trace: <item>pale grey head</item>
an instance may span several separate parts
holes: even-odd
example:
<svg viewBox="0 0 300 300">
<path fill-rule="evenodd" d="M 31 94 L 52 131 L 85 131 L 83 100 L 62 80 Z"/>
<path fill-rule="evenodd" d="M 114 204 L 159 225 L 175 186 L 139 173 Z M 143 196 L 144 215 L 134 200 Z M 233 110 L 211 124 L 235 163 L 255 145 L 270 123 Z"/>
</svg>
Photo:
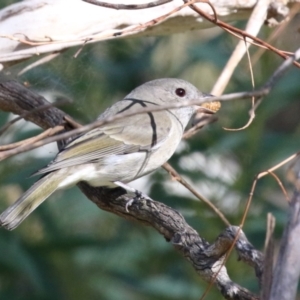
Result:
<svg viewBox="0 0 300 300">
<path fill-rule="evenodd" d="M 145 83 L 136 88 L 122 100 L 129 99 L 135 99 L 150 103 L 154 103 L 156 105 L 166 105 L 176 103 L 181 103 L 187 101 L 197 100 L 205 102 L 205 98 L 210 97 L 210 95 L 201 92 L 193 85 L 185 80 L 173 78 L 165 78 L 161 79 L 158 79 L 151 81 Z M 200 107 L 197 105 L 193 105 L 184 107 L 171 109 L 174 114 L 180 119 L 184 127 L 189 121 L 191 117 L 196 111 Z M 105 118 L 107 114 L 112 115 L 112 109 L 118 111 L 118 105 L 109 108 L 109 112 L 104 112 L 99 118 Z"/>
</svg>

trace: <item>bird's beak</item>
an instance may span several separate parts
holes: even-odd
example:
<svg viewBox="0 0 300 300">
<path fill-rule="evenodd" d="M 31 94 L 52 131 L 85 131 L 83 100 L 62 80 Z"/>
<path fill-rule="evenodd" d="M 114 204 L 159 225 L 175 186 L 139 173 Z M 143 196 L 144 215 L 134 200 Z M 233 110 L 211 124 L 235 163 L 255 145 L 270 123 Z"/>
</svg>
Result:
<svg viewBox="0 0 300 300">
<path fill-rule="evenodd" d="M 218 101 L 214 101 L 212 102 L 205 102 L 198 106 L 192 122 L 192 126 L 194 126 L 207 121 L 207 119 L 211 118 L 211 115 L 215 114 L 220 108 L 221 107 L 221 103 Z M 208 98 L 213 97 L 213 95 L 205 94 L 204 96 Z"/>
</svg>

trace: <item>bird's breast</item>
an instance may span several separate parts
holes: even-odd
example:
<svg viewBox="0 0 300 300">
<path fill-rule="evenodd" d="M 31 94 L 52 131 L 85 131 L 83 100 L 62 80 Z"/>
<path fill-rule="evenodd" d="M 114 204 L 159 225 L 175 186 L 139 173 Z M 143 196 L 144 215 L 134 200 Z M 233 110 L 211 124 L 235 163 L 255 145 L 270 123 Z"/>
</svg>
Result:
<svg viewBox="0 0 300 300">
<path fill-rule="evenodd" d="M 183 130 L 180 124 L 175 123 L 171 127 L 167 136 L 152 147 L 148 149 L 142 149 L 139 151 L 126 154 L 120 154 L 109 155 L 97 163 L 93 164 L 95 171 L 88 174 L 86 179 L 91 185 L 96 186 L 101 182 L 101 186 L 105 182 L 111 182 L 120 181 L 124 183 L 128 183 L 157 169 L 165 163 L 174 153 L 181 139 Z"/>
</svg>

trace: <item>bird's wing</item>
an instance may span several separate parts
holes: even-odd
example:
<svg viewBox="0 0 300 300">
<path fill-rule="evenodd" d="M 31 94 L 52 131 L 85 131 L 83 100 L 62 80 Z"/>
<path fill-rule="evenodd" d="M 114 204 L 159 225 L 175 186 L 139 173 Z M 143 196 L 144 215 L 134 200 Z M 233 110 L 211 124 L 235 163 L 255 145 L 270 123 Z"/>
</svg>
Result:
<svg viewBox="0 0 300 300">
<path fill-rule="evenodd" d="M 172 124 L 172 120 L 168 111 L 160 111 L 158 112 L 151 112 L 132 116 L 112 122 L 94 129 L 80 136 L 67 145 L 48 166 L 38 171 L 35 175 L 46 173 L 63 168 L 98 161 L 110 155 L 122 155 L 142 151 L 147 152 L 164 141 L 168 136 L 170 132 Z"/>
</svg>

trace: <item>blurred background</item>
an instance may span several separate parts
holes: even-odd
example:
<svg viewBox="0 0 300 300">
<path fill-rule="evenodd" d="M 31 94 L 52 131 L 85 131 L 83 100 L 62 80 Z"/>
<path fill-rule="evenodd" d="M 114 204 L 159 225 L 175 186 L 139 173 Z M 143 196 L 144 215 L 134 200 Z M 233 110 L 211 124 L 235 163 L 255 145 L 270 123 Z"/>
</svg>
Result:
<svg viewBox="0 0 300 300">
<path fill-rule="evenodd" d="M 11 233 L 0 228 L 0 300 L 59 299 L 80 299 L 149 300 L 199 299 L 207 286 L 197 275 L 191 265 L 172 248 L 154 229 L 141 226 L 100 210 L 81 193 L 77 188 L 57 192 Z M 108 41 L 85 46 L 77 58 L 73 57 L 79 48 L 68 50 L 52 61 L 31 70 L 20 76 L 16 75 L 31 61 L 26 61 L 5 70 L 4 75 L 24 83 L 51 101 L 63 102 L 59 107 L 83 124 L 93 121 L 105 108 L 123 97 L 138 85 L 153 79 L 165 77 L 175 77 L 188 80 L 204 92 L 210 92 L 238 40 L 218 28 L 203 30 L 168 36 Z M 182 142 L 176 153 L 170 160 L 171 165 L 195 188 L 220 208 L 232 224 L 236 225 L 240 223 L 255 175 L 273 166 L 299 150 L 300 78 L 299 68 L 293 67 L 265 99 L 257 111 L 255 120 L 247 129 L 240 131 L 228 131 L 223 128 L 239 128 L 247 124 L 250 101 L 242 100 L 223 103 L 218 115 L 218 121 L 206 127 L 190 140 Z M 133 183 L 135 187 L 181 212 L 189 223 L 203 237 L 211 243 L 226 228 L 222 221 L 178 183 L 172 180 L 164 170 L 160 170 Z M 278 244 L 286 218 L 287 204 L 281 189 L 272 177 L 265 177 L 258 182 L 244 230 L 251 243 L 258 249 L 263 250 L 266 228 L 266 213 L 271 212 L 276 218 L 275 234 Z M 56 155 L 57 147 L 53 144 L 2 161 L 0 165 L 0 212 L 15 201 L 37 179 L 29 177 L 33 172 L 44 166 Z M 253 68 L 256 87 L 262 86 L 283 60 L 268 51 L 257 57 L 258 47 L 250 48 L 251 57 L 256 58 Z M 258 292 L 258 285 L 253 270 L 237 260 L 237 256 L 233 253 L 227 264 L 229 274 L 234 281 L 254 292 Z M 299 16 L 296 15 L 272 44 L 287 51 L 295 51 L 299 46 Z M 225 93 L 252 90 L 248 62 L 245 58 L 234 73 Z M 40 128 L 20 120 L 1 136 L 1 144 L 22 140 L 40 132 Z M 286 166 L 276 172 L 291 196 L 293 187 L 286 179 Z M 13 115 L 0 112 L 0 127 L 12 119 Z M 222 299 L 218 291 L 213 287 L 205 299 Z M 264 27 L 259 36 L 266 40 L 274 30 Z M 13 1 L 2 0 L 0 9 Z M 244 28 L 245 22 L 235 23 L 238 28 Z"/>
</svg>

